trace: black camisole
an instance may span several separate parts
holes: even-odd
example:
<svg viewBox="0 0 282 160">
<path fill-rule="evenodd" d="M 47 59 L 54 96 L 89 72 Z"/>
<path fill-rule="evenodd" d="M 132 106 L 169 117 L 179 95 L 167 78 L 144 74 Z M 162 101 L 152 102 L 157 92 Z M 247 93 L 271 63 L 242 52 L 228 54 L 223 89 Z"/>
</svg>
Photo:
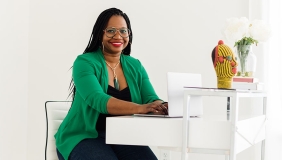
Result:
<svg viewBox="0 0 282 160">
<path fill-rule="evenodd" d="M 127 87 L 120 91 L 109 85 L 108 86 L 107 94 L 118 99 L 127 101 L 131 102 L 131 97 L 129 87 Z M 100 113 L 100 114 L 97 121 L 96 128 L 97 131 L 105 131 L 106 127 L 106 117 L 118 116 L 116 115 L 104 114 Z"/>
</svg>

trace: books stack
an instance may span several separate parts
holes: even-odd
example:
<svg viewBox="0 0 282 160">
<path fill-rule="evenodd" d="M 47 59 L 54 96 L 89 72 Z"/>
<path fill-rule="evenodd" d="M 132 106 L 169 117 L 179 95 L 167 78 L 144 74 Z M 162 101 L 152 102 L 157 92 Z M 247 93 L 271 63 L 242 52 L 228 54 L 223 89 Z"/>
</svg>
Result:
<svg viewBox="0 0 282 160">
<path fill-rule="evenodd" d="M 232 88 L 235 89 L 253 90 L 263 90 L 264 88 L 264 84 L 260 82 L 259 82 L 258 78 L 250 77 L 239 77 L 235 76 L 234 78 L 233 76 Z"/>
</svg>

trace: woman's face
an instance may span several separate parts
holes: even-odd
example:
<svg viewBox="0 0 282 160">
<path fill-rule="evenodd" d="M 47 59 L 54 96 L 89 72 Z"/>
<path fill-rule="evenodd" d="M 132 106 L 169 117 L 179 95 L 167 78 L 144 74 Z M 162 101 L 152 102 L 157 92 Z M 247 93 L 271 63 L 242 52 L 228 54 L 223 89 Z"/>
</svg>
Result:
<svg viewBox="0 0 282 160">
<path fill-rule="evenodd" d="M 127 29 L 127 25 L 125 19 L 121 16 L 115 15 L 110 18 L 106 27 L 105 27 L 103 36 L 102 41 L 103 52 L 111 54 L 120 54 L 124 48 L 128 45 L 129 40 L 129 36 L 125 36 L 131 33 Z"/>
</svg>

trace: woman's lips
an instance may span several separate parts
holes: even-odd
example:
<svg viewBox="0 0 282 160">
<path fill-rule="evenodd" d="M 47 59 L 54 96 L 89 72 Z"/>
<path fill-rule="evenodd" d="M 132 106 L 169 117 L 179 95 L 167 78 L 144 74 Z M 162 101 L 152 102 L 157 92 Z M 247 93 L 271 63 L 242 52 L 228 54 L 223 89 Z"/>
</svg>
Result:
<svg viewBox="0 0 282 160">
<path fill-rule="evenodd" d="M 111 43 L 111 44 L 116 47 L 120 47 L 123 43 L 118 42 L 115 42 Z"/>
</svg>

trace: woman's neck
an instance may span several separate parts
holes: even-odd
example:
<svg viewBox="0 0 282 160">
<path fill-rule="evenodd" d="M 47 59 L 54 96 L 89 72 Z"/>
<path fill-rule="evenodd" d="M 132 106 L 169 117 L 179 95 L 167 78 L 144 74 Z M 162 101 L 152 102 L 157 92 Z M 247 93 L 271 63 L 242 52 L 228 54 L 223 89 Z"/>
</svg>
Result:
<svg viewBox="0 0 282 160">
<path fill-rule="evenodd" d="M 107 62 L 111 64 L 117 64 L 120 60 L 120 54 L 111 54 L 103 53 L 106 63 Z"/>
</svg>

